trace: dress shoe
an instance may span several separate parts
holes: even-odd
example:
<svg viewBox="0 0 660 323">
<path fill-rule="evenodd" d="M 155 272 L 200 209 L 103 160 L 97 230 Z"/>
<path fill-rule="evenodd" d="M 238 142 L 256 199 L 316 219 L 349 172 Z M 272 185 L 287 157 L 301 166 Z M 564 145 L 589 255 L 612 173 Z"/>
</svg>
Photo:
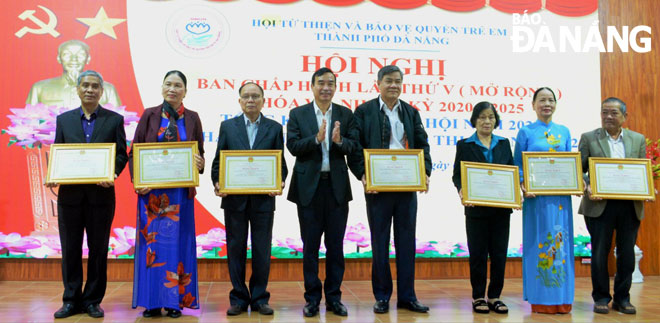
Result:
<svg viewBox="0 0 660 323">
<path fill-rule="evenodd" d="M 593 312 L 595 313 L 604 314 L 608 314 L 609 312 L 608 303 L 604 302 L 595 302 L 593 308 Z"/>
<path fill-rule="evenodd" d="M 178 309 L 166 308 L 167 312 L 167 316 L 173 318 L 177 318 L 181 316 L 182 314 L 183 313 L 179 310 Z"/>
<path fill-rule="evenodd" d="M 303 313 L 305 317 L 312 317 L 318 314 L 319 310 L 319 304 L 314 302 L 307 302 L 304 307 L 303 309 Z"/>
<path fill-rule="evenodd" d="M 416 301 L 404 302 L 397 302 L 397 308 L 404 308 L 414 312 L 423 313 L 425 313 L 429 311 L 429 307 L 427 306 L 422 305 L 419 301 L 415 300 Z"/>
<path fill-rule="evenodd" d="M 99 318 L 104 317 L 104 312 L 102 308 L 101 308 L 99 304 L 91 304 L 87 306 L 85 310 L 89 316 L 95 318 Z"/>
<path fill-rule="evenodd" d="M 636 308 L 629 301 L 625 301 L 625 302 L 618 303 L 614 302 L 612 304 L 612 309 L 620 312 L 626 314 L 636 314 Z"/>
<path fill-rule="evenodd" d="M 382 314 L 383 313 L 387 313 L 389 310 L 389 301 L 383 300 L 379 300 L 374 304 L 373 309 L 374 313 Z"/>
<path fill-rule="evenodd" d="M 227 315 L 232 316 L 240 315 L 242 312 L 247 311 L 247 307 L 243 307 L 239 305 L 231 305 L 228 309 L 226 313 Z"/>
<path fill-rule="evenodd" d="M 339 301 L 334 301 L 332 302 L 326 302 L 326 310 L 328 311 L 332 311 L 335 315 L 342 316 L 347 316 L 347 310 L 345 306 Z"/>
<path fill-rule="evenodd" d="M 64 318 L 80 313 L 80 309 L 76 306 L 74 304 L 68 303 L 64 303 L 63 306 L 54 313 L 54 318 Z"/>
<path fill-rule="evenodd" d="M 252 306 L 252 311 L 258 311 L 260 314 L 265 315 L 273 315 L 274 311 L 267 303 L 263 303 L 265 304 L 259 304 Z"/>
<path fill-rule="evenodd" d="M 148 309 L 143 312 L 143 317 L 147 317 L 146 318 L 150 317 L 161 316 L 162 315 L 161 310 L 161 308 L 154 308 L 152 309 Z"/>
</svg>

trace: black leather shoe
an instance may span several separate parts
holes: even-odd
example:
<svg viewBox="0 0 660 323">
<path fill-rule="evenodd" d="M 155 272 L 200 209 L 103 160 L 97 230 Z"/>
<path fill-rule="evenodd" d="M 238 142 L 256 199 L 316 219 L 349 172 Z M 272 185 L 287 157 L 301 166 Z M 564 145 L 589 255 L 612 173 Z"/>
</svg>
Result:
<svg viewBox="0 0 660 323">
<path fill-rule="evenodd" d="M 102 308 L 101 308 L 99 304 L 91 304 L 87 306 L 85 310 L 87 314 L 91 317 L 95 318 L 99 318 L 104 317 L 104 312 Z"/>
<path fill-rule="evenodd" d="M 397 302 L 397 308 L 404 308 L 414 312 L 423 313 L 425 313 L 429 311 L 429 307 L 427 306 L 422 305 L 419 301 L 415 300 L 416 301 L 404 302 Z"/>
<path fill-rule="evenodd" d="M 274 314 L 274 310 L 266 303 L 262 304 L 258 304 L 254 306 L 252 306 L 252 311 L 258 311 L 260 314 L 265 315 L 272 315 Z"/>
<path fill-rule="evenodd" d="M 383 313 L 387 313 L 389 310 L 389 301 L 381 300 L 377 300 L 373 307 L 374 314 L 375 313 L 381 314 Z"/>
<path fill-rule="evenodd" d="M 143 312 L 143 317 L 147 317 L 146 318 L 150 317 L 161 316 L 162 315 L 161 310 L 161 308 L 155 308 L 153 309 L 148 309 Z"/>
<path fill-rule="evenodd" d="M 620 312 L 626 314 L 636 314 L 636 308 L 629 301 L 625 301 L 625 302 L 618 303 L 614 302 L 612 304 L 612 309 Z"/>
<path fill-rule="evenodd" d="M 311 302 L 307 302 L 304 307 L 303 309 L 303 313 L 305 317 L 312 317 L 318 314 L 319 310 L 319 304 L 317 303 Z"/>
<path fill-rule="evenodd" d="M 166 308 L 167 312 L 167 316 L 173 318 L 177 318 L 181 316 L 182 314 L 183 313 L 179 310 L 178 309 Z"/>
<path fill-rule="evenodd" d="M 335 301 L 331 302 L 327 302 L 326 305 L 326 310 L 328 311 L 332 311 L 335 315 L 342 316 L 346 316 L 348 315 L 346 307 L 339 301 Z"/>
<path fill-rule="evenodd" d="M 247 311 L 247 307 L 242 307 L 239 305 L 231 305 L 228 309 L 226 313 L 227 315 L 232 316 L 240 315 L 242 312 Z"/>
<path fill-rule="evenodd" d="M 69 303 L 64 303 L 63 306 L 54 313 L 54 318 L 65 318 L 80 313 L 80 309 L 73 304 Z"/>
</svg>

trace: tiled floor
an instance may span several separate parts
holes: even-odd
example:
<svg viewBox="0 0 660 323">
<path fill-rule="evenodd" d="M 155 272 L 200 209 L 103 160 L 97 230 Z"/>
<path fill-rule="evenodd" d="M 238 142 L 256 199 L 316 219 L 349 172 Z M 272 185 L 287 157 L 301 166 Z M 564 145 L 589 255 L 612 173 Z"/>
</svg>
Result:
<svg viewBox="0 0 660 323">
<path fill-rule="evenodd" d="M 370 281 L 347 281 L 342 285 L 343 295 L 342 300 L 349 310 L 349 317 L 339 317 L 325 311 L 322 306 L 320 315 L 312 318 L 304 318 L 301 311 L 304 304 L 302 282 L 273 282 L 268 285 L 271 296 L 270 304 L 276 311 L 274 316 L 263 316 L 256 313 L 247 313 L 234 317 L 227 317 L 225 312 L 229 304 L 228 296 L 230 282 L 201 282 L 200 286 L 201 310 L 184 310 L 182 318 L 174 319 L 166 317 L 142 318 L 142 309 L 131 309 L 132 283 L 124 282 L 109 283 L 107 293 L 102 305 L 106 314 L 105 319 L 93 319 L 85 314 L 79 314 L 56 322 L 78 322 L 97 321 L 120 322 L 154 322 L 161 321 L 184 322 L 660 322 L 660 277 L 646 277 L 644 284 L 632 284 L 631 300 L 638 310 L 637 315 L 626 315 L 612 311 L 607 315 L 593 313 L 590 292 L 591 287 L 589 278 L 577 278 L 573 313 L 564 315 L 531 314 L 529 305 L 522 300 L 522 283 L 520 279 L 510 279 L 506 281 L 502 299 L 511 308 L 508 315 L 488 314 L 474 314 L 471 309 L 469 280 L 424 280 L 416 282 L 416 293 L 421 302 L 431 307 L 429 314 L 420 314 L 393 308 L 386 314 L 374 314 L 372 310 L 373 298 Z M 2 281 L 0 285 L 0 322 L 36 322 L 53 321 L 53 314 L 61 305 L 62 286 L 60 282 L 34 282 Z M 397 301 L 393 297 L 391 306 Z"/>
</svg>

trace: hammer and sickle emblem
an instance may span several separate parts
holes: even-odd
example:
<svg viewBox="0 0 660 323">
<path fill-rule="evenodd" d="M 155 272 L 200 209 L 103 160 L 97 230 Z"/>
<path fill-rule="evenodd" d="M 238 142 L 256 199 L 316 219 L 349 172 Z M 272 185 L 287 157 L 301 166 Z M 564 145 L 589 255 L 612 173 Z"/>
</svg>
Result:
<svg viewBox="0 0 660 323">
<path fill-rule="evenodd" d="M 43 6 L 38 5 L 38 9 L 39 8 L 47 13 L 49 19 L 47 23 L 43 22 L 38 18 L 34 16 L 35 10 L 26 10 L 18 16 L 19 19 L 24 20 L 28 19 L 38 26 L 41 28 L 39 29 L 35 29 L 25 26 L 15 33 L 18 38 L 22 38 L 25 34 L 29 33 L 38 34 L 49 34 L 56 38 L 61 34 L 54 29 L 57 25 L 57 16 L 49 9 Z"/>
</svg>

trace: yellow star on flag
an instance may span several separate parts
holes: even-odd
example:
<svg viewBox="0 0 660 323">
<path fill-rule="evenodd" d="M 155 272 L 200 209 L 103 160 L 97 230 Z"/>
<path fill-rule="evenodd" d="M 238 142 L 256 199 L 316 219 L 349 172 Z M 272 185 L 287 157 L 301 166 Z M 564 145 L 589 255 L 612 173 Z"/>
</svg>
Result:
<svg viewBox="0 0 660 323">
<path fill-rule="evenodd" d="M 114 26 L 126 21 L 126 19 L 108 18 L 108 17 L 103 7 L 101 7 L 94 18 L 75 18 L 80 22 L 88 26 L 89 28 L 84 38 L 86 39 L 97 34 L 102 33 L 114 39 L 117 39 L 116 35 L 113 28 Z"/>
</svg>

